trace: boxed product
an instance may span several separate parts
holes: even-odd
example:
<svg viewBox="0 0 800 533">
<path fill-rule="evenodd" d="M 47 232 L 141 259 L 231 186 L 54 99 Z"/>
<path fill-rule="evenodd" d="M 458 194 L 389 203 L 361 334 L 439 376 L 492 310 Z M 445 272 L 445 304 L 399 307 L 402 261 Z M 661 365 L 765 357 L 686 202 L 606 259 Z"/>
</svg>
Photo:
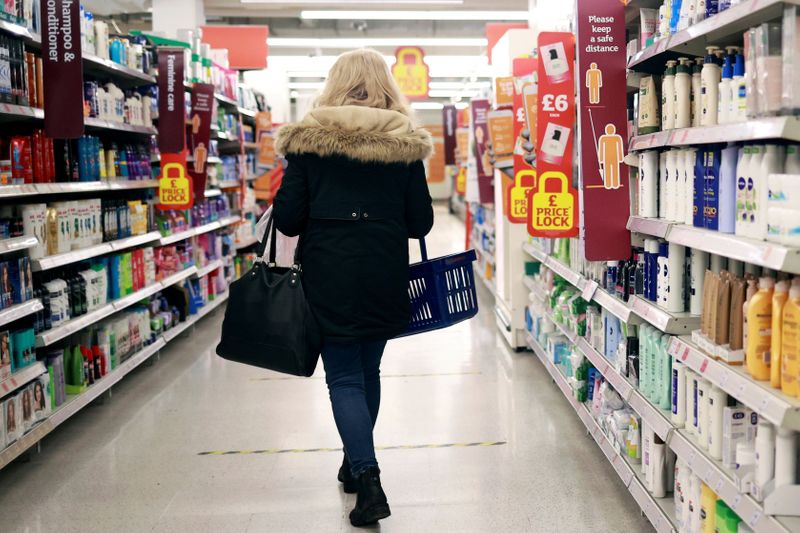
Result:
<svg viewBox="0 0 800 533">
<path fill-rule="evenodd" d="M 34 422 L 41 421 L 49 416 L 51 409 L 50 396 L 47 392 L 50 380 L 49 374 L 45 374 L 32 383 L 31 389 L 32 391 L 33 413 Z"/>
<path fill-rule="evenodd" d="M 758 422 L 758 414 L 745 407 L 724 407 L 723 412 L 722 463 L 727 468 L 734 468 L 736 465 L 736 451 L 738 443 L 754 443 L 755 439 Z"/>
<path fill-rule="evenodd" d="M 39 259 L 43 257 L 47 254 L 47 240 L 46 236 L 47 218 L 47 204 L 33 204 L 31 205 L 24 205 L 22 209 L 23 231 L 26 236 L 32 236 L 37 238 L 38 244 L 29 250 L 29 257 L 32 259 Z"/>
<path fill-rule="evenodd" d="M 12 360 L 11 343 L 10 332 L 6 331 L 0 331 L 0 381 L 7 379 L 12 373 Z"/>
<path fill-rule="evenodd" d="M 5 444 L 7 446 L 15 442 L 23 433 L 19 411 L 19 404 L 17 396 L 13 396 L 2 402 L 3 419 L 6 437 Z"/>
<path fill-rule="evenodd" d="M 9 264 L 6 262 L 0 262 L 0 309 L 8 308 L 13 305 L 13 290 L 11 280 L 11 276 Z"/>
<path fill-rule="evenodd" d="M 28 301 L 33 298 L 33 282 L 30 261 L 28 257 L 23 257 L 8 261 L 8 273 L 12 291 L 12 300 L 13 304 L 20 304 Z"/>
<path fill-rule="evenodd" d="M 35 341 L 34 329 L 30 328 L 11 332 L 12 361 L 14 370 L 18 370 L 27 367 L 36 362 Z"/>
<path fill-rule="evenodd" d="M 33 390 L 31 386 L 27 386 L 18 393 L 21 410 L 21 421 L 23 433 L 29 430 L 33 425 L 35 421 L 34 417 L 33 402 Z"/>
</svg>

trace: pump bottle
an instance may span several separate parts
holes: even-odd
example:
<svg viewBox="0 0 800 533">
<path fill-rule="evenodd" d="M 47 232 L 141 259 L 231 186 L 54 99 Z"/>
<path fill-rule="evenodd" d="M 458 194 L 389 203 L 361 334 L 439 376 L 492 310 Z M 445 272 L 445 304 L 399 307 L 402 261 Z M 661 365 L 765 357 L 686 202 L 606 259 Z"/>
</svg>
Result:
<svg viewBox="0 0 800 533">
<path fill-rule="evenodd" d="M 759 167 L 753 168 L 751 173 L 753 180 L 752 195 L 755 203 L 753 213 L 753 237 L 762 240 L 766 240 L 768 228 L 767 218 L 768 200 L 769 195 L 768 178 L 769 174 L 779 174 L 783 172 L 785 157 L 783 147 L 773 144 L 766 144 Z"/>
<path fill-rule="evenodd" d="M 692 127 L 698 127 L 701 125 L 702 109 L 702 87 L 701 72 L 702 70 L 703 58 L 697 58 L 692 65 L 692 77 L 691 81 L 692 93 L 691 99 L 692 111 Z"/>
<path fill-rule="evenodd" d="M 669 60 L 662 80 L 662 130 L 669 130 L 675 128 L 675 67 L 677 62 L 673 60 Z"/>
<path fill-rule="evenodd" d="M 747 329 L 746 362 L 747 370 L 754 379 L 762 381 L 770 380 L 770 368 L 769 353 L 771 346 L 771 337 L 770 332 L 772 324 L 772 299 L 774 291 L 775 280 L 770 277 L 762 277 L 759 281 L 759 290 L 750 300 L 747 304 Z"/>
<path fill-rule="evenodd" d="M 770 381 L 771 386 L 775 388 L 781 388 L 782 355 L 781 351 L 782 345 L 782 330 L 783 310 L 786 302 L 789 296 L 789 283 L 786 279 L 776 283 L 772 301 L 772 326 L 771 330 L 770 367 L 771 376 Z"/>
<path fill-rule="evenodd" d="M 688 57 L 679 58 L 679 63 L 676 69 L 674 88 L 674 94 L 675 128 L 686 128 L 691 126 L 691 90 L 692 80 L 690 71 L 691 67 Z"/>
<path fill-rule="evenodd" d="M 714 46 L 708 46 L 701 74 L 701 90 L 702 110 L 700 126 L 707 126 L 716 125 L 718 122 L 717 112 L 718 108 L 718 97 L 719 84 L 721 80 L 721 71 L 717 56 L 718 49 Z"/>
<path fill-rule="evenodd" d="M 800 376 L 799 354 L 800 350 L 800 285 L 792 284 L 787 301 L 784 306 L 782 319 L 781 334 L 782 340 L 781 344 L 782 360 L 781 390 L 786 394 L 800 397 L 800 387 L 798 387 L 798 380 Z"/>
<path fill-rule="evenodd" d="M 721 74 L 722 78 L 718 85 L 718 124 L 725 124 L 731 122 L 730 117 L 731 95 L 731 88 L 733 73 L 733 66 L 731 61 L 732 55 L 725 55 Z"/>
</svg>

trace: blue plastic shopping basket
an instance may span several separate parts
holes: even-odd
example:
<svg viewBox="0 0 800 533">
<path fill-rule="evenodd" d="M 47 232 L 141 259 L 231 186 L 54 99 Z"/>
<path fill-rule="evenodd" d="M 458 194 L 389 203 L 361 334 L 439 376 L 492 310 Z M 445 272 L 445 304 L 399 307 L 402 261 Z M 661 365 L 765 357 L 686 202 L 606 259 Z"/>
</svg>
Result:
<svg viewBox="0 0 800 533">
<path fill-rule="evenodd" d="M 410 265 L 409 286 L 409 294 L 411 302 L 411 319 L 408 330 L 398 337 L 408 336 L 444 328 L 474 317 L 478 311 L 478 306 L 473 269 L 473 263 L 477 258 L 474 250 L 429 260 L 425 241 L 421 238 L 420 243 L 422 262 Z"/>
</svg>

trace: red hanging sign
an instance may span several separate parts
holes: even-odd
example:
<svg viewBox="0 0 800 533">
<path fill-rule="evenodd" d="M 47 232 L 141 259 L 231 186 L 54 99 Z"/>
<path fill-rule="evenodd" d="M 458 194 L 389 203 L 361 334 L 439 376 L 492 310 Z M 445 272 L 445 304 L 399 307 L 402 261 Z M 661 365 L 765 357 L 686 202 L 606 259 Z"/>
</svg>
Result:
<svg viewBox="0 0 800 533">
<path fill-rule="evenodd" d="M 528 201 L 527 197 L 529 191 L 536 186 L 536 175 L 535 166 L 525 160 L 528 153 L 524 148 L 536 138 L 536 84 L 535 79 L 536 59 L 531 56 L 513 59 L 513 97 L 514 131 L 515 145 L 513 159 L 513 180 L 504 178 L 506 215 L 510 223 L 519 224 L 527 224 Z M 523 137 L 523 131 L 528 131 L 528 138 Z"/>
<path fill-rule="evenodd" d="M 185 99 L 184 76 L 184 48 L 163 47 L 158 49 L 159 127 L 159 134 L 158 138 L 159 148 L 162 153 L 179 153 L 185 149 Z"/>
<path fill-rule="evenodd" d="M 189 148 L 193 161 L 189 169 L 192 179 L 195 199 L 202 200 L 205 193 L 207 174 L 207 162 L 210 142 L 211 126 L 215 87 L 210 84 L 197 83 L 193 86 L 191 99 L 192 107 L 189 130 Z"/>
<path fill-rule="evenodd" d="M 573 237 L 578 235 L 579 228 L 578 193 L 572 186 L 573 130 L 575 123 L 574 98 L 574 37 L 571 33 L 559 32 L 542 32 L 538 38 L 538 55 L 537 158 L 536 167 L 538 178 L 536 187 L 528 192 L 528 233 L 533 236 L 553 238 Z"/>
<path fill-rule="evenodd" d="M 50 138 L 63 139 L 80 138 L 84 132 L 84 110 L 83 72 L 82 63 L 80 2 L 76 0 L 49 0 L 41 2 L 40 14 L 43 28 L 42 37 L 45 125 L 46 136 Z"/>
<path fill-rule="evenodd" d="M 155 206 L 161 210 L 183 210 L 190 209 L 193 204 L 193 193 L 192 180 L 186 169 L 186 151 L 178 153 L 161 153 L 161 174 L 159 178 L 159 203 Z"/>
<path fill-rule="evenodd" d="M 457 116 L 457 111 L 454 105 L 445 105 L 443 108 L 443 125 L 444 147 L 444 157 L 445 165 L 456 165 L 456 144 Z"/>
<path fill-rule="evenodd" d="M 580 161 L 585 233 L 585 254 L 587 259 L 597 261 L 629 259 L 631 253 L 630 234 L 626 227 L 629 215 L 628 167 L 624 164 L 625 148 L 624 136 L 627 127 L 625 74 L 626 66 L 626 38 L 624 5 L 617 0 L 579 0 L 578 5 L 578 67 L 579 75 L 581 155 Z"/>
<path fill-rule="evenodd" d="M 494 188 L 493 181 L 494 169 L 490 159 L 488 144 L 490 140 L 489 134 L 488 117 L 490 106 L 488 99 L 473 99 L 470 104 L 471 116 L 471 126 L 473 130 L 474 148 L 473 154 L 476 160 L 476 165 L 478 182 L 479 202 L 483 204 L 494 204 Z"/>
</svg>

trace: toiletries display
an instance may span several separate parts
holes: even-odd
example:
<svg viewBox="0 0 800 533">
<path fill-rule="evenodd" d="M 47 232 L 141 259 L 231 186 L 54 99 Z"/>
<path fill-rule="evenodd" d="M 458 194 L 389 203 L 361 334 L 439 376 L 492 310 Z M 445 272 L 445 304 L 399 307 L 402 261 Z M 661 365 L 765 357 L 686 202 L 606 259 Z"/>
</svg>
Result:
<svg viewBox="0 0 800 533">
<path fill-rule="evenodd" d="M 49 374 L 43 374 L 25 386 L 19 389 L 13 394 L 0 399 L 0 442 L 0 449 L 11 445 L 33 428 L 36 424 L 49 416 L 53 405 L 50 392 L 52 388 Z"/>
<path fill-rule="evenodd" d="M 129 124 L 134 126 L 153 127 L 153 97 L 147 93 L 143 94 L 134 90 L 123 91 L 113 83 L 102 85 L 95 81 L 86 81 L 84 85 L 84 116 L 108 121 Z"/>
<path fill-rule="evenodd" d="M 4 309 L 27 302 L 33 298 L 33 280 L 31 270 L 30 259 L 27 257 L 19 257 L 21 258 L 0 259 L 0 310 Z"/>
</svg>

